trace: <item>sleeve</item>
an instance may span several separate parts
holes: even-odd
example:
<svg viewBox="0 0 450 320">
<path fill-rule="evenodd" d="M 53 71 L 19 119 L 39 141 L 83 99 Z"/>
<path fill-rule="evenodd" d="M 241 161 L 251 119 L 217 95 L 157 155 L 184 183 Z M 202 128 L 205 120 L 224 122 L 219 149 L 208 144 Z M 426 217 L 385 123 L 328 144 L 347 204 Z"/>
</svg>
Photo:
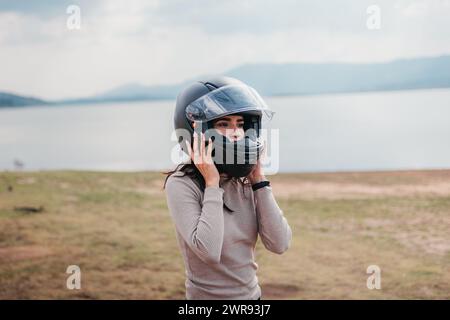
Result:
<svg viewBox="0 0 450 320">
<path fill-rule="evenodd" d="M 200 193 L 186 179 L 171 177 L 167 180 L 166 189 L 166 194 L 169 211 L 174 222 L 177 230 L 187 244 L 197 256 L 205 262 L 211 264 L 219 263 L 222 249 L 224 234 L 223 195 L 224 190 L 219 187 L 206 187 L 204 193 L 203 202 L 200 204 Z"/>
<path fill-rule="evenodd" d="M 292 232 L 287 220 L 283 215 L 282 211 L 279 207 L 273 195 L 271 187 L 267 186 L 259 189 L 254 192 L 257 217 L 258 217 L 258 231 L 265 248 L 274 253 L 281 254 L 285 252 L 289 248 L 292 237 Z"/>
</svg>

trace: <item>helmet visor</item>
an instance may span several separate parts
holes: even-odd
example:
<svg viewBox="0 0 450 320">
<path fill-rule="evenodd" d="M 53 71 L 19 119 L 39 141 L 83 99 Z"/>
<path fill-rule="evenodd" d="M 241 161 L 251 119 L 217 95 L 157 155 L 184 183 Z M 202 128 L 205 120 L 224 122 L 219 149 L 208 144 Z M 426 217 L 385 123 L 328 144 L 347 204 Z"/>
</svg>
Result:
<svg viewBox="0 0 450 320">
<path fill-rule="evenodd" d="M 260 111 L 261 115 L 268 120 L 272 118 L 274 112 L 270 110 L 260 95 L 251 87 L 244 85 L 227 85 L 212 91 L 189 104 L 186 109 L 186 116 L 189 120 L 206 122 L 212 120 L 231 114 L 249 111 Z"/>
</svg>

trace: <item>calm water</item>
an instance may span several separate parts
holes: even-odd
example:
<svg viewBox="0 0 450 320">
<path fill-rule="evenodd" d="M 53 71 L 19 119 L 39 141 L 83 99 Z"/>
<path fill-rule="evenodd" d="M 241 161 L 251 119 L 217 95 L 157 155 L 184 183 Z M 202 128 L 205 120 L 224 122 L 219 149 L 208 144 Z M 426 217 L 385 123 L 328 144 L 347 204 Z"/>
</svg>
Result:
<svg viewBox="0 0 450 320">
<path fill-rule="evenodd" d="M 276 112 L 271 128 L 279 128 L 280 141 L 279 168 L 281 172 L 292 171 L 377 170 L 392 169 L 450 168 L 450 89 L 387 92 L 297 97 L 286 97 L 268 98 L 267 101 Z M 171 141 L 172 123 L 174 103 L 169 101 L 146 102 L 55 107 L 41 107 L 17 109 L 0 109 L 0 170 L 14 169 L 14 159 L 20 159 L 26 170 L 49 169 L 136 170 L 160 170 L 173 167 L 170 154 L 175 142 Z"/>
</svg>

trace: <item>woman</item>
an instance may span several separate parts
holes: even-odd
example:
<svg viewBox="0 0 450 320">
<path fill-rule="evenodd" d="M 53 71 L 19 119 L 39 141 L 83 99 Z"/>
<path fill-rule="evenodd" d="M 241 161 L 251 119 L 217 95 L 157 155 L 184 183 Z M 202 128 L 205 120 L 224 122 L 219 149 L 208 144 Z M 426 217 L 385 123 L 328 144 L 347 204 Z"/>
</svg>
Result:
<svg viewBox="0 0 450 320">
<path fill-rule="evenodd" d="M 190 157 L 190 163 L 179 165 L 177 169 L 168 173 L 165 185 L 168 207 L 176 229 L 176 235 L 184 260 L 186 271 L 186 299 L 260 299 L 261 291 L 256 274 L 258 266 L 255 260 L 255 245 L 259 234 L 265 248 L 280 255 L 288 249 L 292 236 L 291 229 L 276 202 L 270 184 L 263 172 L 260 155 L 263 149 L 260 137 L 261 121 L 263 116 L 272 114 L 261 98 L 253 89 L 236 79 L 225 77 L 221 77 L 207 81 L 195 83 L 183 91 L 177 98 L 177 104 L 175 112 L 175 129 L 188 131 L 188 136 L 177 133 L 182 148 Z M 236 151 L 231 161 L 223 161 L 231 151 Z M 245 161 L 237 161 L 240 157 Z"/>
</svg>

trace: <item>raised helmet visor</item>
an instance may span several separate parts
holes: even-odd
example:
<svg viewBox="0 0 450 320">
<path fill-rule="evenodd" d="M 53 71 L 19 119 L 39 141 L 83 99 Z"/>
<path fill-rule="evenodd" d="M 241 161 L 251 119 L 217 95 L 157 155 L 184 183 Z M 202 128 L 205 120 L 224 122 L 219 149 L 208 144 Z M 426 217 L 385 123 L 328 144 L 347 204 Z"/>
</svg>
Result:
<svg viewBox="0 0 450 320">
<path fill-rule="evenodd" d="M 186 116 L 188 120 L 205 122 L 217 119 L 224 116 L 237 113 L 249 111 L 260 111 L 265 120 L 271 120 L 274 113 L 269 108 L 259 94 L 252 87 L 245 85 L 226 85 L 210 92 L 194 101 L 186 107 Z"/>
</svg>

